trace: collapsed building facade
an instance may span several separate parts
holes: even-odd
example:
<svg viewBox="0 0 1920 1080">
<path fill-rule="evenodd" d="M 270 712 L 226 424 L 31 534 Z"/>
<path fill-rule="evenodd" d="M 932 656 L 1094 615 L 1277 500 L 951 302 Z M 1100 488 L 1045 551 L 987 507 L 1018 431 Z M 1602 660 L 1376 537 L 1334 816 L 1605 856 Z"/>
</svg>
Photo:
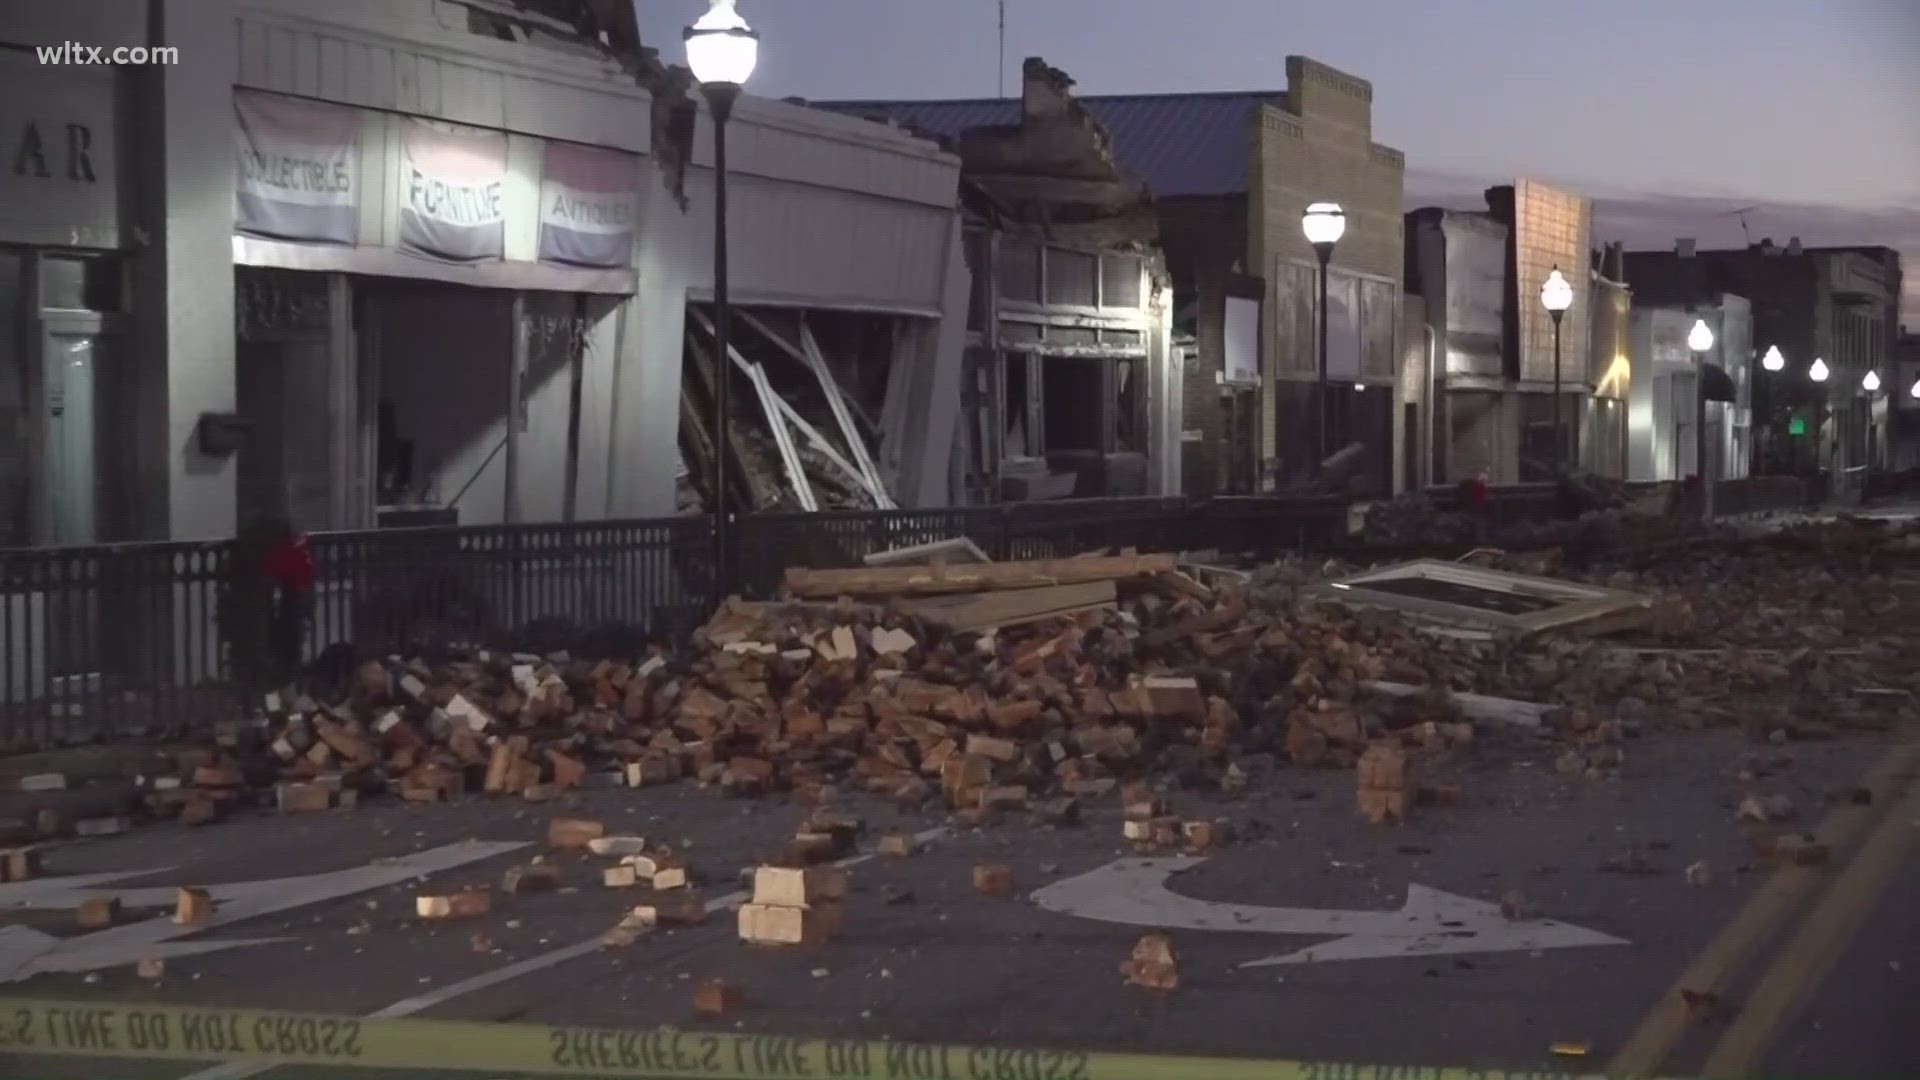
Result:
<svg viewBox="0 0 1920 1080">
<path fill-rule="evenodd" d="M 953 120 L 931 134 L 946 137 L 962 160 L 967 260 L 973 276 L 955 458 L 958 489 L 968 503 L 1178 494 L 1180 385 L 1171 351 L 1171 287 L 1158 246 L 1158 223 L 1145 186 L 1117 165 L 1108 130 L 1071 94 L 1072 80 L 1037 57 L 1024 64 L 1022 96 L 1002 109 L 980 109 L 979 124 Z M 846 103 L 824 107 L 892 122 L 886 107 Z"/>
<path fill-rule="evenodd" d="M 712 124 L 691 79 L 639 43 L 631 5 L 600 0 L 104 0 L 84 5 L 9 5 L 0 17 L 0 98 L 12 167 L 0 179 L 0 439 L 0 543 L 45 545 L 229 536 L 244 519 L 279 515 L 308 530 L 428 523 L 490 524 L 651 517 L 674 512 L 682 450 L 711 459 L 710 367 L 699 366 L 712 294 Z M 872 505 L 946 503 L 968 292 L 957 205 L 959 161 L 925 139 L 790 103 L 742 97 L 730 126 L 734 299 L 748 314 L 736 325 L 739 470 L 755 505 L 808 503 L 777 442 Z M 69 41 L 178 49 L 179 64 L 57 68 L 35 64 L 30 49 Z"/>
<path fill-rule="evenodd" d="M 1317 454 L 1314 408 L 1318 399 L 1317 258 L 1302 234 L 1301 217 L 1310 202 L 1337 201 L 1345 208 L 1348 230 L 1332 256 L 1329 295 L 1330 444 L 1360 444 L 1359 469 L 1349 480 L 1366 492 L 1383 493 L 1401 482 L 1405 414 L 1398 404 L 1401 328 L 1403 155 L 1372 140 L 1372 85 L 1302 56 L 1286 59 L 1287 89 L 1223 93 L 1080 96 L 1077 102 L 1107 131 L 1114 161 L 1151 194 L 1175 296 L 1175 331 L 1181 335 L 1178 439 L 1180 491 L 1190 495 L 1267 490 L 1311 475 Z M 1045 64 L 1028 64 L 1022 100 L 870 101 L 821 103 L 819 107 L 877 118 L 954 138 L 975 127 L 1018 124 L 1028 95 L 1047 94 Z"/>
</svg>

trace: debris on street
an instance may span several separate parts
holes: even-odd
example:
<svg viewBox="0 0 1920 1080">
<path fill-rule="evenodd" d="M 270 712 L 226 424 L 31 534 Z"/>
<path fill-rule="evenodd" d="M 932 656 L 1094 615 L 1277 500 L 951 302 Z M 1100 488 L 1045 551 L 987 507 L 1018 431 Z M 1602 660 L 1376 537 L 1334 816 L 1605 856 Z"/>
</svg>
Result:
<svg viewBox="0 0 1920 1080">
<path fill-rule="evenodd" d="M 1129 985 L 1162 991 L 1172 991 L 1179 987 L 1180 979 L 1177 961 L 1170 936 L 1163 933 L 1149 933 L 1138 940 L 1130 956 L 1121 969 Z"/>
<path fill-rule="evenodd" d="M 800 945 L 821 943 L 835 934 L 839 926 L 841 906 L 847 891 L 846 871 L 830 867 L 797 868 L 764 866 L 755 871 L 752 898 L 739 909 L 739 933 L 742 940 L 762 945 Z"/>
<path fill-rule="evenodd" d="M 0 850 L 0 882 L 8 883 L 29 881 L 38 876 L 40 872 L 41 855 L 38 848 L 29 846 Z"/>
<path fill-rule="evenodd" d="M 200 924 L 210 919 L 214 912 L 214 903 L 208 890 L 198 887 L 181 887 L 177 890 L 175 911 L 172 918 L 175 925 L 188 926 Z"/>
<path fill-rule="evenodd" d="M 972 878 L 974 889 L 981 894 L 997 898 L 1007 898 L 1014 894 L 1014 878 L 1011 868 L 1003 864 L 978 864 L 972 870 Z"/>
<path fill-rule="evenodd" d="M 722 978 L 711 978 L 702 981 L 695 989 L 693 1004 L 695 1012 L 703 1017 L 716 1018 L 728 1015 L 741 1008 L 743 1001 L 742 990 L 738 984 Z"/>
<path fill-rule="evenodd" d="M 487 914 L 491 908 L 491 898 L 489 893 L 483 890 L 474 889 L 445 894 L 421 894 L 416 899 L 416 915 L 423 920 L 443 920 L 473 918 Z"/>
</svg>

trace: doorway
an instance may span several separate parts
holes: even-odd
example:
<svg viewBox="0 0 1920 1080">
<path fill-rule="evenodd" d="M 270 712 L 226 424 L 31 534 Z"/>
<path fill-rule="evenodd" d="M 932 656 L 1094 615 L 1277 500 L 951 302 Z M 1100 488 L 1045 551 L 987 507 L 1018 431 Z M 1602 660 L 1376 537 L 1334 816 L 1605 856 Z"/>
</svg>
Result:
<svg viewBox="0 0 1920 1080">
<path fill-rule="evenodd" d="M 109 502 L 106 498 L 110 463 L 101 443 L 101 434 L 113 426 L 105 420 L 111 400 L 108 339 L 99 313 L 61 311 L 44 313 L 40 320 L 39 402 L 43 452 L 39 471 L 36 543 L 45 546 L 76 546 L 99 542 L 108 530 Z"/>
</svg>

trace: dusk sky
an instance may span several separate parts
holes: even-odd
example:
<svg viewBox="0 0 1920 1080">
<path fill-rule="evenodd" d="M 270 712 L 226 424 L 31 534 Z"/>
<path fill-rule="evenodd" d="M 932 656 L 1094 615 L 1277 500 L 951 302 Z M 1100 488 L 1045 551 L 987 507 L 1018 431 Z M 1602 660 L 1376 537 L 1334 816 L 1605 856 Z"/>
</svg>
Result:
<svg viewBox="0 0 1920 1080">
<path fill-rule="evenodd" d="M 1920 0 L 1613 0 L 1601 5 L 1497 0 L 1007 0 L 1006 86 L 1017 93 L 1019 59 L 1035 54 L 1066 71 L 1087 94 L 1285 88 L 1284 56 L 1300 52 L 1367 79 L 1375 86 L 1375 138 L 1407 153 L 1409 204 L 1467 202 L 1487 183 L 1527 175 L 1598 198 L 1596 240 L 1626 239 L 1632 247 L 1664 246 L 1684 234 L 1706 246 L 1739 246 L 1740 222 L 1727 211 L 1759 204 L 1746 215 L 1754 239 L 1799 235 L 1810 244 L 1883 243 L 1903 249 L 1907 281 L 1904 320 L 1920 326 Z M 996 0 L 741 0 L 740 11 L 762 34 L 762 59 L 751 92 L 818 99 L 988 97 L 996 95 Z M 638 0 L 643 38 L 681 62 L 680 29 L 706 7 L 704 0 Z"/>
</svg>

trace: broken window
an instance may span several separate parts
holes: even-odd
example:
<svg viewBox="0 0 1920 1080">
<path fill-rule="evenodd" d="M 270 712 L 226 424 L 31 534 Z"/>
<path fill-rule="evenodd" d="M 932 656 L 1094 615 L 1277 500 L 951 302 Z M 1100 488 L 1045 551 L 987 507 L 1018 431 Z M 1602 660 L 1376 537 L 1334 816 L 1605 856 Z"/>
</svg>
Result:
<svg viewBox="0 0 1920 1080">
<path fill-rule="evenodd" d="M 1045 448 L 1048 452 L 1065 451 L 1105 451 L 1102 436 L 1103 416 L 1109 405 L 1104 396 L 1104 368 L 1109 361 L 1090 358 L 1048 356 L 1042 359 L 1043 376 L 1042 395 L 1045 419 Z"/>
<path fill-rule="evenodd" d="M 1147 452 L 1145 414 L 1145 393 L 1141 378 L 1146 366 L 1144 360 L 1137 358 L 1114 360 L 1115 400 L 1115 435 L 1117 452 Z"/>
<path fill-rule="evenodd" d="M 989 292 L 992 282 L 988 260 L 991 247 L 989 234 L 982 232 L 970 232 L 965 237 L 965 256 L 968 267 L 973 270 L 969 298 L 967 329 L 976 331 L 985 330 L 988 320 Z"/>
<path fill-rule="evenodd" d="M 1003 445 L 1007 457 L 1038 457 L 1032 429 L 1028 380 L 1029 354 L 1016 352 L 1002 353 L 1002 363 L 1004 394 L 1004 434 Z"/>
<path fill-rule="evenodd" d="M 1046 303 L 1053 305 L 1092 307 L 1097 305 L 1097 279 L 1099 271 L 1098 258 L 1091 254 L 1054 248 L 1047 251 L 1046 277 Z"/>
<path fill-rule="evenodd" d="M 1033 242 L 1011 237 L 1001 237 L 996 266 L 1000 295 L 1003 299 L 1033 304 L 1041 303 L 1040 247 Z"/>
<path fill-rule="evenodd" d="M 1102 258 L 1101 306 L 1111 308 L 1139 308 L 1141 301 L 1142 262 L 1139 256 L 1128 254 L 1108 254 Z"/>
<path fill-rule="evenodd" d="M 1045 340 L 1051 346 L 1064 347 L 1093 347 L 1099 345 L 1100 335 L 1096 327 L 1050 326 L 1045 331 Z"/>
<path fill-rule="evenodd" d="M 880 466 L 884 442 L 881 416 L 890 376 L 909 367 L 893 363 L 895 353 L 911 342 L 904 319 L 870 313 L 757 308 L 735 310 L 729 339 L 735 360 L 724 365 L 729 381 L 729 499 L 752 510 L 890 507 L 889 476 Z M 704 304 L 689 309 L 683 379 L 681 423 L 682 448 L 697 487 L 711 475 L 714 433 L 711 428 L 715 360 L 711 313 Z"/>
</svg>

